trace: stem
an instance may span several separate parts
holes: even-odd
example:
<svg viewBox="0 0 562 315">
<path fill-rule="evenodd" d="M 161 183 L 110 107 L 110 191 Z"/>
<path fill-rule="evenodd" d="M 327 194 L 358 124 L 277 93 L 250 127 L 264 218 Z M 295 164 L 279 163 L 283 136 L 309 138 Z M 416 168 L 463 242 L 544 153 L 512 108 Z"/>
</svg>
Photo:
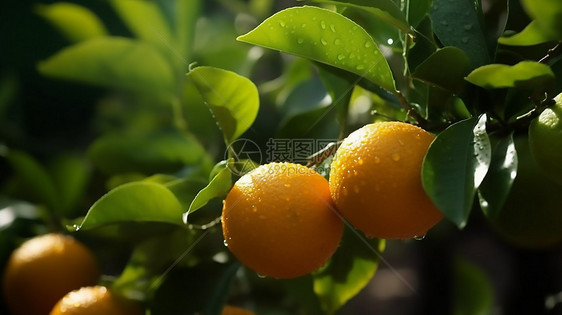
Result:
<svg viewBox="0 0 562 315">
<path fill-rule="evenodd" d="M 542 63 L 546 63 L 552 59 L 553 58 L 561 54 L 562 52 L 562 42 L 558 42 L 553 48 L 549 49 L 546 55 L 537 62 Z"/>
<path fill-rule="evenodd" d="M 424 118 L 410 105 L 406 99 L 402 94 L 400 91 L 397 91 L 393 93 L 397 98 L 401 104 L 403 108 L 407 111 L 407 115 L 414 119 L 421 126 L 426 126 L 428 125 L 428 121 Z"/>
</svg>

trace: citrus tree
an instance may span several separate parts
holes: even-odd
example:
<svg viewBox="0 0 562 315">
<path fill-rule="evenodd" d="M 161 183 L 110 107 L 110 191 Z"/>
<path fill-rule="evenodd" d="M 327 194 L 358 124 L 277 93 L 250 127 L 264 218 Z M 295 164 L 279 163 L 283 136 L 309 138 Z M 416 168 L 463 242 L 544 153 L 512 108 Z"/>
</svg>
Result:
<svg viewBox="0 0 562 315">
<path fill-rule="evenodd" d="M 518 308 L 499 299 L 493 277 L 452 249 L 475 230 L 487 232 L 482 244 L 495 244 L 521 255 L 551 255 L 562 243 L 562 53 L 562 2 L 555 0 L 472 1 L 468 0 L 333 0 L 289 1 L 109 0 L 102 3 L 34 1 L 19 11 L 50 35 L 56 46 L 32 39 L 44 47 L 27 67 L 5 67 L 0 88 L 0 148 L 2 180 L 0 220 L 2 268 L 6 267 L 12 251 L 27 238 L 50 232 L 70 234 L 91 248 L 104 276 L 76 292 L 60 293 L 54 315 L 89 291 L 108 300 L 107 304 L 142 306 L 148 314 L 219 314 L 240 305 L 261 314 L 316 314 L 355 313 L 348 305 L 376 282 L 378 269 L 384 268 L 413 294 L 420 295 L 415 283 L 385 258 L 385 249 L 403 246 L 425 258 L 435 253 L 448 254 L 425 261 L 442 269 L 425 275 L 438 283 L 428 288 L 446 285 L 454 290 L 425 304 L 423 314 L 489 314 L 494 309 L 514 310 Z M 536 291 L 539 307 L 530 313 L 560 310 L 560 280 L 545 291 Z M 30 80 L 17 75 L 33 72 L 34 88 L 43 91 L 39 100 L 23 97 Z M 30 114 L 39 123 L 48 110 L 46 130 L 22 125 Z M 3 291 L 10 293 L 14 286 L 6 272 Z M 549 277 L 553 284 L 562 276 L 555 270 Z M 30 34 L 15 31 L 4 38 Z M 7 306 L 14 294 L 3 294 Z"/>
</svg>

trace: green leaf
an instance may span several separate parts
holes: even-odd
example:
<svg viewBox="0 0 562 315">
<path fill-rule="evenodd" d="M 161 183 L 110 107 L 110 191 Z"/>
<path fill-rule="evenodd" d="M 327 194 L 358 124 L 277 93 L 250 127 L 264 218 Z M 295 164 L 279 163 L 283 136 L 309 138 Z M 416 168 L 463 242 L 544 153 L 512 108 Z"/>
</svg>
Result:
<svg viewBox="0 0 562 315">
<path fill-rule="evenodd" d="M 158 6 L 154 1 L 142 0 L 110 0 L 110 3 L 121 18 L 129 28 L 138 38 L 159 46 L 175 46 L 173 42 L 168 42 L 172 40 L 170 27 L 163 15 Z"/>
<path fill-rule="evenodd" d="M 175 84 L 174 74 L 168 62 L 159 52 L 149 45 L 141 42 L 125 38 L 115 37 L 101 37 L 82 42 L 64 49 L 48 59 L 39 63 L 39 71 L 44 75 L 59 79 L 70 80 L 112 88 L 129 90 L 146 93 L 162 94 L 166 95 L 174 92 Z"/>
<path fill-rule="evenodd" d="M 512 66 L 500 64 L 492 64 L 480 67 L 471 72 L 465 79 L 473 84 L 489 89 L 517 87 L 515 88 L 539 88 L 544 87 L 554 81 L 555 76 L 550 67 L 544 64 L 532 61 L 522 61 L 517 64 Z"/>
<path fill-rule="evenodd" d="M 7 155 L 7 159 L 14 171 L 16 175 L 32 196 L 34 202 L 42 203 L 54 211 L 58 211 L 60 202 L 53 179 L 47 171 L 36 159 L 24 152 L 14 150 L 10 150 Z"/>
<path fill-rule="evenodd" d="M 79 42 L 93 38 L 107 35 L 108 33 L 101 20 L 91 11 L 87 8 L 83 6 L 71 3 L 63 2 L 59 2 L 48 5 L 40 4 L 35 7 L 35 12 L 44 18 L 56 28 L 69 42 Z"/>
<path fill-rule="evenodd" d="M 184 214 L 183 219 L 186 224 L 188 220 L 188 216 L 204 206 L 213 198 L 223 197 L 227 195 L 233 184 L 232 181 L 232 174 L 230 169 L 225 165 L 225 168 L 218 172 L 216 176 L 212 179 L 206 187 L 199 191 L 191 203 L 187 212 Z"/>
<path fill-rule="evenodd" d="M 336 116 L 340 129 L 340 134 L 346 133 L 345 129 L 347 125 L 347 120 L 349 105 L 354 88 L 355 82 L 359 82 L 357 76 L 333 67 L 329 67 L 323 64 L 319 64 L 318 71 L 319 76 L 323 83 L 332 101 L 333 110 L 336 111 Z"/>
<path fill-rule="evenodd" d="M 182 220 L 182 209 L 179 202 L 172 192 L 163 185 L 151 182 L 134 182 L 122 185 L 112 190 L 100 198 L 89 210 L 86 216 L 80 225 L 74 227 L 78 230 L 81 229 L 90 229 L 110 224 L 130 222 L 161 222 L 174 224 L 184 226 Z"/>
<path fill-rule="evenodd" d="M 417 0 L 411 1 L 404 1 L 408 6 L 408 18 L 409 24 L 414 27 L 418 27 L 422 20 L 424 20 L 429 12 L 433 4 L 433 0 Z"/>
<path fill-rule="evenodd" d="M 164 183 L 164 184 L 176 197 L 182 206 L 182 209 L 188 209 L 190 205 L 200 190 L 204 188 L 207 183 L 203 180 L 190 178 L 181 178 L 177 179 Z"/>
<path fill-rule="evenodd" d="M 90 147 L 88 151 L 88 155 L 96 167 L 108 174 L 112 174 L 132 172 L 141 172 L 149 174 L 163 172 L 174 172 L 185 166 L 197 164 L 206 157 L 205 152 L 201 145 L 193 137 L 171 132 L 159 132 L 146 135 L 111 134 L 98 138 Z"/>
<path fill-rule="evenodd" d="M 387 90 L 394 93 L 396 89 L 391 70 L 386 60 L 369 34 L 359 25 L 339 13 L 316 7 L 305 6 L 291 8 L 278 12 L 264 21 L 252 31 L 236 38 L 241 41 L 292 54 L 313 60 L 354 73 L 369 80 Z"/>
<path fill-rule="evenodd" d="M 243 134 L 252 124 L 256 118 L 259 107 L 259 96 L 256 86 L 248 79 L 233 72 L 221 69 L 210 67 L 197 67 L 189 72 L 187 76 L 194 84 L 214 115 L 216 120 L 224 135 L 225 141 L 228 144 Z"/>
<path fill-rule="evenodd" d="M 319 298 L 321 306 L 327 314 L 333 314 L 345 304 L 350 299 L 360 292 L 370 281 L 377 269 L 381 253 L 385 247 L 385 241 L 379 239 L 367 240 L 347 227 L 340 246 L 326 266 L 313 274 L 314 291 Z"/>
<path fill-rule="evenodd" d="M 453 92 L 457 95 L 461 93 L 464 87 L 465 83 L 464 77 L 470 72 L 470 61 L 465 53 L 461 49 L 449 46 L 438 50 L 416 68 L 413 77 L 431 84 Z M 447 69 L 447 71 L 443 71 L 443 69 Z"/>
<path fill-rule="evenodd" d="M 472 118 L 453 124 L 438 135 L 430 146 L 423 163 L 422 170 L 422 184 L 427 194 L 448 219 L 455 223 L 460 229 L 466 225 L 474 199 L 475 194 L 486 174 L 491 161 L 491 146 L 485 129 L 486 119 L 486 114 L 478 118 Z"/>
<path fill-rule="evenodd" d="M 304 81 L 294 88 L 288 96 L 282 108 L 284 116 L 280 122 L 277 134 L 277 138 L 304 138 L 335 139 L 338 135 L 338 127 L 334 118 L 339 111 L 333 107 L 339 104 L 331 104 L 331 100 L 342 101 L 338 98 L 331 98 L 319 79 Z M 349 84 L 339 88 L 347 88 L 349 95 L 353 89 Z"/>
<path fill-rule="evenodd" d="M 50 171 L 60 199 L 60 210 L 65 217 L 74 217 L 83 214 L 80 204 L 83 200 L 90 178 L 90 169 L 83 158 L 71 155 L 66 155 L 58 158 L 51 164 Z"/>
<path fill-rule="evenodd" d="M 544 30 L 554 35 L 557 39 L 562 40 L 562 2 L 557 0 L 522 0 L 521 2 L 525 10 L 540 26 Z"/>
<path fill-rule="evenodd" d="M 463 50 L 470 59 L 472 68 L 484 65 L 490 63 L 490 56 L 486 42 L 485 31 L 479 22 L 481 14 L 480 8 L 475 7 L 475 2 L 471 0 L 434 0 L 432 9 L 430 13 L 435 33 L 443 45 L 448 46 L 454 46 Z"/>
<path fill-rule="evenodd" d="M 177 42 L 178 52 L 187 60 L 191 60 L 191 55 L 193 50 L 193 46 L 195 34 L 196 21 L 198 20 L 202 5 L 202 0 L 175 0 L 175 41 Z M 166 2 L 171 2 L 167 0 L 163 0 Z"/>
<path fill-rule="evenodd" d="M 517 174 L 518 161 L 517 154 L 513 140 L 513 135 L 511 134 L 507 137 L 502 139 L 496 146 L 493 151 L 491 162 L 488 172 L 478 190 L 478 195 L 481 207 L 487 217 L 492 218 L 496 218 L 503 206 L 510 192 L 512 184 Z"/>
<path fill-rule="evenodd" d="M 396 3 L 390 0 L 380 0 L 376 1 L 362 0 L 311 0 L 313 2 L 338 5 L 339 6 L 345 6 L 362 10 L 367 12 L 372 16 L 388 23 L 406 33 L 412 33 L 408 22 L 400 9 L 396 4 Z"/>
<path fill-rule="evenodd" d="M 453 289 L 453 315 L 484 315 L 493 313 L 494 301 L 494 293 L 492 285 L 484 272 L 475 265 L 467 261 L 457 258 L 454 268 Z"/>
<path fill-rule="evenodd" d="M 519 46 L 529 46 L 536 45 L 547 42 L 551 41 L 556 40 L 556 36 L 544 31 L 539 25 L 536 21 L 531 21 L 531 23 L 525 27 L 522 31 L 516 34 L 506 37 L 505 34 L 497 40 L 499 43 L 504 45 Z"/>
</svg>

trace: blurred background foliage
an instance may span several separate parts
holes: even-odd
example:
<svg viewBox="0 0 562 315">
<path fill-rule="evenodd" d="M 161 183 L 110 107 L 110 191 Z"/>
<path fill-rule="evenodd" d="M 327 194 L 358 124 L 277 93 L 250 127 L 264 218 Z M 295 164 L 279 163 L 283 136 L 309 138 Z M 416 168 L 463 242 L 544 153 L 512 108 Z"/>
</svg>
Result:
<svg viewBox="0 0 562 315">
<path fill-rule="evenodd" d="M 60 32 L 74 28 L 52 22 L 54 1 L 21 0 L 4 2 L 0 17 L 0 268 L 21 239 L 68 225 L 79 224 L 90 207 L 108 191 L 126 182 L 161 183 L 179 196 L 181 211 L 186 211 L 197 192 L 207 184 L 214 164 L 226 158 L 222 134 L 195 86 L 184 77 L 192 63 L 229 70 L 251 79 L 259 89 L 260 108 L 255 121 L 242 137 L 253 141 L 266 153 L 268 138 L 338 139 L 339 135 L 336 113 L 324 116 L 329 93 L 318 74 L 323 69 L 306 60 L 235 41 L 237 36 L 247 32 L 276 11 L 298 4 L 294 1 L 238 0 L 183 1 L 183 10 L 174 7 L 175 1 L 159 0 L 150 3 L 162 12 L 164 21 L 147 10 L 140 21 L 130 14 L 125 1 L 68 1 L 88 9 L 77 23 L 85 23 L 81 32 Z M 442 222 L 426 241 L 388 242 L 377 274 L 366 287 L 341 310 L 340 314 L 556 314 L 562 312 L 560 302 L 552 304 L 556 293 L 562 291 L 562 252 L 559 246 L 538 249 L 504 240 L 478 211 L 472 211 L 471 223 L 461 233 L 450 222 Z M 149 301 L 153 314 L 187 314 L 202 310 L 211 311 L 226 301 L 256 309 L 258 314 L 315 314 L 321 311 L 316 297 L 312 295 L 312 279 L 307 277 L 286 281 L 262 279 L 229 258 L 219 229 L 191 230 L 172 228 L 166 223 L 127 222 L 75 234 L 97 252 L 107 281 L 133 298 Z M 81 82 L 57 79 L 40 73 L 59 71 L 42 63 L 64 48 L 99 36 L 97 54 L 127 68 L 113 74 L 116 81 Z M 347 125 L 349 131 L 377 119 L 405 119 L 405 112 L 390 98 L 363 85 L 352 92 Z M 346 13 L 379 36 L 375 39 L 386 52 L 392 69 L 402 68 L 401 42 L 395 29 L 365 17 L 361 11 L 350 10 Z M 490 42 L 502 32 L 508 6 L 505 1 L 493 0 L 483 2 Z M 497 52 L 498 60 L 511 64 L 523 58 L 538 60 L 550 46 L 546 44 Z M 521 31 L 530 21 L 516 1 L 509 2 L 508 30 Z M 190 224 L 206 224 L 220 215 L 220 200 L 211 200 L 203 211 L 192 214 Z M 139 51 L 135 58 L 118 60 L 105 48 L 109 34 L 120 38 L 110 44 Z M 128 81 L 127 69 L 136 69 L 142 81 Z M 184 257 L 165 277 L 160 277 L 178 257 Z M 321 117 L 323 122 L 310 129 L 310 122 Z M 467 115 L 461 105 L 455 116 Z M 177 204 L 165 204 L 172 213 Z M 413 64 L 422 62 L 412 57 L 408 62 Z M 157 207 L 144 212 L 165 211 Z M 0 313 L 6 313 L 0 300 Z M 93 64 L 93 72 L 101 69 Z"/>
</svg>

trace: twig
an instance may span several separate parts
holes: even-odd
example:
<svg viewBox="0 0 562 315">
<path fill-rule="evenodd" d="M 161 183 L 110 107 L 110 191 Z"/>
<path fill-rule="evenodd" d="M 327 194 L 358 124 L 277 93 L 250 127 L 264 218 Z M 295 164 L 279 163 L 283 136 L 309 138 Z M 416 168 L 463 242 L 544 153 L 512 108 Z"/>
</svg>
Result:
<svg viewBox="0 0 562 315">
<path fill-rule="evenodd" d="M 562 42 L 558 42 L 558 44 L 552 48 L 548 50 L 547 54 L 537 62 L 541 63 L 546 63 L 552 59 L 553 58 L 561 54 L 562 52 Z"/>
</svg>

